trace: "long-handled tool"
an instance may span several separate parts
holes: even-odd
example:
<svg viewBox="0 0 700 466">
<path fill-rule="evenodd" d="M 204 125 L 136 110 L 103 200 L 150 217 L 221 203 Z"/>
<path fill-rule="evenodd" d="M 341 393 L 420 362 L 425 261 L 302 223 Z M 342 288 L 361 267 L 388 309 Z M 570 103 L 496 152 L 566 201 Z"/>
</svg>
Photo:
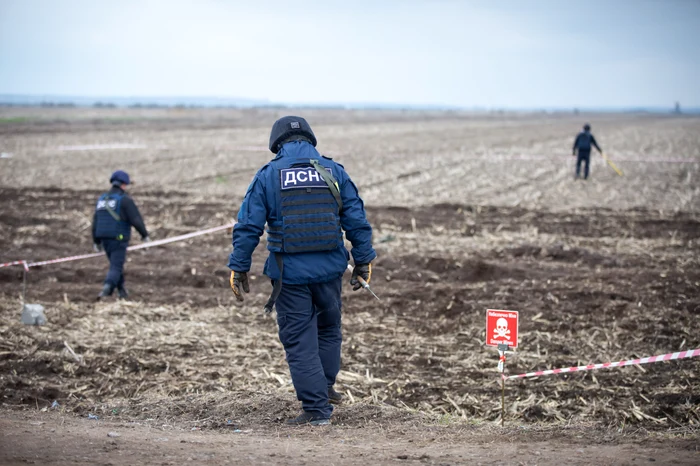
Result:
<svg viewBox="0 0 700 466">
<path fill-rule="evenodd" d="M 623 174 L 621 170 L 610 160 L 604 152 L 601 152 L 601 155 L 603 158 L 610 166 L 619 176 L 623 176 Z"/>
<path fill-rule="evenodd" d="M 376 299 L 381 301 L 381 300 L 372 290 L 369 285 L 362 277 L 358 275 L 357 278 L 362 287 L 363 288 L 370 292 Z M 347 269 L 352 273 L 354 269 L 350 264 L 348 264 Z"/>
</svg>

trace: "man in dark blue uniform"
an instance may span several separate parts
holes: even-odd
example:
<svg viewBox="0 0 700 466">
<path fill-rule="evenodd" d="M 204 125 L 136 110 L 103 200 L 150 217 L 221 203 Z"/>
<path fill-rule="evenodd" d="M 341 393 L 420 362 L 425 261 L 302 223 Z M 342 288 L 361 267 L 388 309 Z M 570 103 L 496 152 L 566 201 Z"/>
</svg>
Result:
<svg viewBox="0 0 700 466">
<path fill-rule="evenodd" d="M 230 284 L 237 299 L 243 302 L 243 293 L 250 291 L 247 274 L 250 269 L 252 256 L 267 223 L 267 247 L 270 253 L 263 271 L 273 282 L 273 292 L 266 306 L 268 313 L 276 306 L 280 340 L 284 346 L 293 384 L 304 411 L 297 417 L 286 422 L 291 425 L 328 425 L 333 408 L 330 403 L 339 403 L 343 397 L 333 389 L 340 366 L 341 344 L 341 298 L 342 276 L 347 267 L 350 256 L 344 246 L 343 232 L 352 245 L 352 254 L 355 265 L 351 282 L 354 290 L 360 289 L 359 276 L 369 283 L 371 276 L 371 261 L 377 257 L 371 243 L 372 231 L 356 186 L 340 164 L 319 155 L 315 148 L 317 140 L 306 120 L 300 117 L 286 116 L 274 123 L 271 133 L 269 149 L 277 156 L 258 171 L 248 189 L 239 211 L 237 222 L 233 230 L 233 248 L 228 265 L 231 270 Z"/>
<path fill-rule="evenodd" d="M 93 219 L 92 230 L 93 244 L 96 251 L 104 251 L 109 259 L 110 265 L 102 290 L 98 296 L 98 300 L 112 295 L 113 291 L 117 288 L 119 299 L 128 299 L 128 293 L 124 285 L 124 276 L 123 271 L 132 225 L 139 232 L 144 242 L 149 241 L 149 236 L 139 211 L 131 197 L 125 192 L 126 186 L 130 184 L 130 178 L 126 172 L 119 170 L 112 174 L 110 181 L 112 188 L 98 199 Z"/>
<path fill-rule="evenodd" d="M 582 132 L 577 135 L 573 145 L 573 155 L 576 156 L 578 150 L 575 179 L 580 178 L 580 172 L 581 164 L 585 162 L 584 175 L 584 180 L 588 179 L 589 171 L 591 146 L 595 147 L 600 154 L 602 151 L 598 145 L 594 137 L 590 132 L 591 128 L 589 124 L 585 124 Z"/>
</svg>

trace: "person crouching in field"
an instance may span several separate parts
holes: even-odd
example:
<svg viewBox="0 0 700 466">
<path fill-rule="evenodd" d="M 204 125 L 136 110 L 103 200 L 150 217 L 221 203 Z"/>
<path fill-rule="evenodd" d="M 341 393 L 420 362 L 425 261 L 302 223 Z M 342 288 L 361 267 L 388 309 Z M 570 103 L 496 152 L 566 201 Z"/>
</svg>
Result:
<svg viewBox="0 0 700 466">
<path fill-rule="evenodd" d="M 329 425 L 333 408 L 330 403 L 339 403 L 343 397 L 333 389 L 341 363 L 341 298 L 342 278 L 350 257 L 344 245 L 343 231 L 352 245 L 355 268 L 350 282 L 355 291 L 361 287 L 358 276 L 369 282 L 371 277 L 371 263 L 377 255 L 371 244 L 372 233 L 358 189 L 340 164 L 320 155 L 315 148 L 317 140 L 306 120 L 300 117 L 286 116 L 275 122 L 271 132 L 269 149 L 277 156 L 257 172 L 244 197 L 233 231 L 233 251 L 230 255 L 228 266 L 231 270 L 230 285 L 237 299 L 243 301 L 243 293 L 249 292 L 248 272 L 251 266 L 251 258 L 267 223 L 267 248 L 270 252 L 263 271 L 273 282 L 273 292 L 265 308 L 269 313 L 275 305 L 280 340 L 283 344 L 297 398 L 301 401 L 303 412 L 297 417 L 286 422 L 290 425 Z"/>
<path fill-rule="evenodd" d="M 128 299 L 128 293 L 124 285 L 124 276 L 123 272 L 132 226 L 139 232 L 144 242 L 149 242 L 148 233 L 137 206 L 125 190 L 130 183 L 129 175 L 125 171 L 118 170 L 113 173 L 110 179 L 112 186 L 110 190 L 99 197 L 93 218 L 92 231 L 93 244 L 96 252 L 104 251 L 110 263 L 109 270 L 105 279 L 102 291 L 98 294 L 98 300 L 112 295 L 113 291 L 117 289 L 119 299 Z"/>
<path fill-rule="evenodd" d="M 573 155 L 576 156 L 578 150 L 578 155 L 576 165 L 575 180 L 580 177 L 580 172 L 581 164 L 585 162 L 584 175 L 584 181 L 589 177 L 589 172 L 591 146 L 595 147 L 599 153 L 602 153 L 602 149 L 598 145 L 594 137 L 590 132 L 591 128 L 589 124 L 585 124 L 582 132 L 579 133 L 576 138 L 573 145 Z"/>
</svg>

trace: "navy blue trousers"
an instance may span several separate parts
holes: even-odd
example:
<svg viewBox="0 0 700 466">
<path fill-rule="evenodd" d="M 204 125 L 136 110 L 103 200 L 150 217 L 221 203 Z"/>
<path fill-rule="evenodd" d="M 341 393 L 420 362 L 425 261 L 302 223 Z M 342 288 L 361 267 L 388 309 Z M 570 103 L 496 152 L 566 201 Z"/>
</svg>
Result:
<svg viewBox="0 0 700 466">
<path fill-rule="evenodd" d="M 304 410 L 318 416 L 328 418 L 333 410 L 328 398 L 328 388 L 334 385 L 340 366 L 342 334 L 341 329 L 341 297 L 342 277 L 332 281 L 307 285 L 291 285 L 283 283 L 280 294 L 276 302 L 277 320 L 279 328 L 279 337 L 284 347 L 294 387 Z"/>
<path fill-rule="evenodd" d="M 110 285 L 115 288 L 122 288 L 124 285 L 124 276 L 123 271 L 127 253 L 128 241 L 122 241 L 110 239 L 102 239 L 101 242 L 104 248 L 106 255 L 109 260 L 110 264 L 109 270 L 105 279 L 104 283 Z"/>
<path fill-rule="evenodd" d="M 585 162 L 584 175 L 584 179 L 587 179 L 589 175 L 590 155 L 590 150 L 588 151 L 579 150 L 578 153 L 576 167 L 576 177 L 580 177 L 580 172 L 581 164 Z"/>
</svg>

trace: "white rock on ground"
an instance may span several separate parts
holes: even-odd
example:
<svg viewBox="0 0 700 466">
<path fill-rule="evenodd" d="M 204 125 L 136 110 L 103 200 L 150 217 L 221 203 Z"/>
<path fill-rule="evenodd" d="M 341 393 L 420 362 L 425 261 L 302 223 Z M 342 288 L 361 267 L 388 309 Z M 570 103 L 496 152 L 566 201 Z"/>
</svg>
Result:
<svg viewBox="0 0 700 466">
<path fill-rule="evenodd" d="M 46 324 L 46 318 L 44 314 L 44 307 L 39 304 L 25 304 L 22 312 L 21 319 L 23 324 L 30 325 L 42 325 Z"/>
</svg>

